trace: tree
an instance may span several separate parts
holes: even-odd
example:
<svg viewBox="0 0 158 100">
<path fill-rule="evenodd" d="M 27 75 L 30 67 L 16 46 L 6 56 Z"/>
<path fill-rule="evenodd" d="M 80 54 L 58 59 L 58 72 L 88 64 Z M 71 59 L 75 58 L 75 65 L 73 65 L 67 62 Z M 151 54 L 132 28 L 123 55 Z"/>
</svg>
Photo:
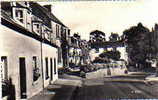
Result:
<svg viewBox="0 0 158 100">
<path fill-rule="evenodd" d="M 136 26 L 134 26 L 128 29 L 123 32 L 123 36 L 122 36 L 127 44 L 127 49 L 129 60 L 129 64 L 136 65 L 136 64 L 146 66 L 146 61 L 147 57 L 151 51 L 150 38 L 150 33 L 149 29 L 143 26 L 142 23 L 138 23 L 138 25 Z"/>
<path fill-rule="evenodd" d="M 96 57 L 93 61 L 93 63 L 108 63 L 109 61 L 109 59 L 105 57 L 105 58 L 100 57 Z"/>
<path fill-rule="evenodd" d="M 109 36 L 109 41 L 113 41 L 111 42 L 115 41 L 119 41 L 120 39 L 119 35 L 116 33 L 111 33 L 110 38 Z"/>
<path fill-rule="evenodd" d="M 90 41 L 98 42 L 102 42 L 106 40 L 105 37 L 105 33 L 101 31 L 97 30 L 93 31 L 90 33 Z"/>
<path fill-rule="evenodd" d="M 115 60 L 119 60 L 121 56 L 120 55 L 121 53 L 120 52 L 116 50 L 117 51 L 105 51 L 99 55 L 99 57 L 104 58 L 106 58 Z"/>
</svg>

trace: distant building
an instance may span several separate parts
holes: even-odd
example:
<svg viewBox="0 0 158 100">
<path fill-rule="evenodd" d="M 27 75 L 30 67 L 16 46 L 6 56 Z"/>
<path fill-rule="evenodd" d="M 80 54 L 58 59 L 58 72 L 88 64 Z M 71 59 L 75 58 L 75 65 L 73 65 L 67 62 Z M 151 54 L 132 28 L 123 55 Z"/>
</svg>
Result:
<svg viewBox="0 0 158 100">
<path fill-rule="evenodd" d="M 89 50 L 89 45 L 87 41 L 85 40 L 83 40 L 79 37 L 81 36 L 75 33 L 74 35 L 69 37 L 69 66 L 71 67 L 75 66 L 79 66 L 81 65 L 90 63 Z"/>
<path fill-rule="evenodd" d="M 70 67 L 77 66 L 80 64 L 81 64 L 81 60 L 82 52 L 80 46 L 80 44 L 81 40 L 79 35 L 77 34 L 72 35 L 74 36 L 68 37 L 70 38 L 69 41 L 69 61 Z"/>
<path fill-rule="evenodd" d="M 81 58 L 82 64 L 89 64 L 91 60 L 90 59 L 90 53 L 89 55 L 90 49 L 88 41 L 84 40 L 81 40 L 80 46 L 82 53 L 82 60 Z"/>
<path fill-rule="evenodd" d="M 67 35 L 70 30 L 51 13 L 50 7 L 44 7 L 34 2 L 1 2 L 1 21 L 2 25 L 1 26 L 0 43 L 1 43 L 0 47 L 0 51 L 1 73 L 1 78 L 4 85 L 2 89 L 4 89 L 6 84 L 8 80 L 12 80 L 12 84 L 15 88 L 16 100 L 22 99 L 26 99 L 30 98 L 41 91 L 45 87 L 46 87 L 51 83 L 58 79 L 58 67 L 68 63 L 63 59 L 62 50 L 62 37 L 64 33 L 64 37 L 67 41 Z M 7 91 L 3 92 L 3 97 L 8 96 Z M 9 88 L 8 91 L 12 91 Z"/>
</svg>

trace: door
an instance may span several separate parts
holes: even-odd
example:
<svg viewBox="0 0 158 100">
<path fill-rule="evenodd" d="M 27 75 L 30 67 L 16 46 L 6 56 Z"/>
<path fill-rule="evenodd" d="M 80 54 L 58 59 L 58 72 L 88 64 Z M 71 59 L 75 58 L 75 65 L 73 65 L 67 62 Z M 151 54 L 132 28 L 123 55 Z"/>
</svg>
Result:
<svg viewBox="0 0 158 100">
<path fill-rule="evenodd" d="M 26 88 L 27 90 L 26 83 L 26 69 L 25 58 L 24 57 L 20 57 L 19 59 L 19 63 L 20 67 L 19 65 L 20 69 L 20 85 L 21 95 L 21 99 L 27 98 L 27 93 Z"/>
<path fill-rule="evenodd" d="M 51 80 L 53 80 L 53 62 L 51 57 L 50 60 L 50 68 L 51 76 Z"/>
<path fill-rule="evenodd" d="M 57 71 L 56 66 L 56 58 L 54 58 L 54 73 L 55 75 Z"/>
</svg>

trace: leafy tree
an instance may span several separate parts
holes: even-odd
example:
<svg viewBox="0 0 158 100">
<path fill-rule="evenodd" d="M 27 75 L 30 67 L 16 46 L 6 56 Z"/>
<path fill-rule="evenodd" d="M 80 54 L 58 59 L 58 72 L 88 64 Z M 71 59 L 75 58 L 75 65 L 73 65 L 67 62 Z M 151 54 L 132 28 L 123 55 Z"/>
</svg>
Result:
<svg viewBox="0 0 158 100">
<path fill-rule="evenodd" d="M 93 31 L 90 33 L 90 41 L 99 42 L 105 41 L 105 33 L 101 31 L 97 30 Z"/>
<path fill-rule="evenodd" d="M 96 57 L 93 61 L 93 63 L 108 63 L 109 61 L 109 59 L 105 57 L 106 58 Z"/>
<path fill-rule="evenodd" d="M 116 33 L 111 33 L 110 38 L 109 36 L 109 41 L 119 41 L 120 39 L 119 35 Z"/>
<path fill-rule="evenodd" d="M 121 56 L 120 55 L 121 53 L 120 52 L 116 50 L 117 51 L 106 51 L 100 54 L 99 57 L 104 58 L 112 59 L 115 60 L 119 60 Z"/>
<path fill-rule="evenodd" d="M 145 61 L 148 55 L 151 51 L 150 38 L 150 33 L 149 29 L 145 27 L 140 23 L 139 22 L 137 26 L 134 26 L 128 29 L 123 32 L 123 36 L 122 36 L 127 44 L 127 50 L 129 58 L 129 63 L 133 65 L 137 65 L 135 64 L 146 66 L 146 61 Z"/>
</svg>

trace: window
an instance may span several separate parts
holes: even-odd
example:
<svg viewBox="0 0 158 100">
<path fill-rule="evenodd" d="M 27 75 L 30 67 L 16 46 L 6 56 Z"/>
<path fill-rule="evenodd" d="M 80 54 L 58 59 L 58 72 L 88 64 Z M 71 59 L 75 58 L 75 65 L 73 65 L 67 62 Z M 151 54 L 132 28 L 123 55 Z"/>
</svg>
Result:
<svg viewBox="0 0 158 100">
<path fill-rule="evenodd" d="M 33 67 L 32 65 L 33 69 L 33 81 L 39 80 L 37 79 L 40 77 L 40 73 L 39 68 L 37 64 L 37 57 L 35 56 L 34 55 L 32 59 L 33 61 Z"/>
<path fill-rule="evenodd" d="M 45 58 L 46 69 L 45 70 L 45 79 L 48 79 L 49 78 L 48 67 L 48 58 Z"/>
<path fill-rule="evenodd" d="M 40 28 L 39 24 L 35 24 L 36 28 L 36 30 L 39 34 L 40 32 Z"/>
<path fill-rule="evenodd" d="M 8 66 L 7 57 L 6 56 L 2 56 L 1 59 L 1 64 L 2 62 L 1 67 L 1 73 L 2 81 L 4 81 L 8 79 Z"/>
<path fill-rule="evenodd" d="M 10 89 L 10 81 L 8 79 L 8 66 L 7 57 L 6 56 L 2 56 L 1 59 L 1 67 L 0 65 L 1 69 L 0 67 L 1 71 L 0 69 L 1 73 L 0 71 L 2 82 L 2 97 L 8 96 L 9 94 L 8 90 Z"/>
<path fill-rule="evenodd" d="M 45 39 L 49 39 L 49 34 L 47 30 L 43 31 L 45 32 Z"/>
<path fill-rule="evenodd" d="M 62 53 L 61 48 L 58 48 L 58 63 L 61 63 L 62 57 Z"/>
<path fill-rule="evenodd" d="M 38 23 L 33 23 L 33 31 L 39 35 L 40 35 L 41 31 L 40 24 Z"/>
<path fill-rule="evenodd" d="M 16 9 L 15 11 L 15 15 L 16 19 L 22 23 L 24 23 L 23 10 L 19 9 Z"/>
<path fill-rule="evenodd" d="M 56 25 L 56 36 L 59 37 L 59 25 Z"/>
<path fill-rule="evenodd" d="M 23 3 L 27 6 L 29 4 L 26 2 Z"/>
<path fill-rule="evenodd" d="M 46 26 L 43 27 L 44 34 L 44 38 L 50 41 L 51 37 L 51 30 Z"/>
</svg>

